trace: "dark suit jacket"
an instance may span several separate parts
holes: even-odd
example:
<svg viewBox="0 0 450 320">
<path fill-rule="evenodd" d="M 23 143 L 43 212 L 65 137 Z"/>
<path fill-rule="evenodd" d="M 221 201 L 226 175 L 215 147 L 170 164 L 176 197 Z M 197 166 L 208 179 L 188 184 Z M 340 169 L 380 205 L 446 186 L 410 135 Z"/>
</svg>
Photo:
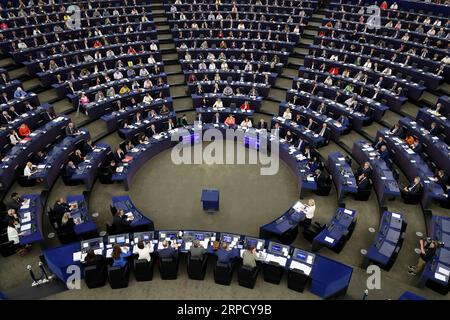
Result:
<svg viewBox="0 0 450 320">
<path fill-rule="evenodd" d="M 367 190 L 371 188 L 370 181 L 367 177 L 365 178 L 364 178 L 358 182 L 358 191 L 365 190 Z"/>
<path fill-rule="evenodd" d="M 437 126 L 434 128 L 429 130 L 430 134 L 430 135 L 435 136 L 439 134 L 439 128 Z"/>
<path fill-rule="evenodd" d="M 320 175 L 315 177 L 315 181 L 317 185 L 318 188 L 324 188 L 328 186 L 329 184 L 329 179 L 328 175 L 326 175 L 323 171 Z"/>
<path fill-rule="evenodd" d="M 378 140 L 372 144 L 372 146 L 373 148 L 378 150 L 379 149 L 380 149 L 382 145 L 385 145 L 385 142 L 383 141 L 378 141 Z"/>
<path fill-rule="evenodd" d="M 93 151 L 93 146 L 92 148 L 89 144 L 85 143 L 83 147 L 83 152 L 85 155 Z"/>
<path fill-rule="evenodd" d="M 263 123 L 265 124 L 261 124 L 261 122 L 258 122 L 257 128 L 260 129 L 266 129 L 267 131 L 268 127 L 266 122 Z"/>
<path fill-rule="evenodd" d="M 67 126 L 65 132 L 67 136 L 71 136 L 78 132 L 78 130 L 74 127 L 75 128 L 71 128 Z"/>
<path fill-rule="evenodd" d="M 62 203 L 60 204 L 56 203 L 53 208 L 53 211 L 55 215 L 55 218 L 59 221 L 61 221 L 63 214 L 70 211 L 69 206 L 67 203 Z"/>
<path fill-rule="evenodd" d="M 389 151 L 387 150 L 383 151 L 385 152 L 380 152 L 380 158 L 384 160 L 385 161 L 389 160 Z"/>
<path fill-rule="evenodd" d="M 158 250 L 158 254 L 160 258 L 171 258 L 175 260 L 177 259 L 178 255 L 178 251 L 171 247 L 167 247 L 169 248 L 163 248 L 165 249 Z"/>
<path fill-rule="evenodd" d="M 97 266 L 97 268 L 102 267 L 104 264 L 105 266 L 106 261 L 105 257 L 101 256 L 103 255 L 98 255 L 96 254 L 92 259 L 88 261 L 85 258 L 85 266 Z"/>
<path fill-rule="evenodd" d="M 74 168 L 70 166 L 67 165 L 66 168 L 65 172 L 66 176 L 70 176 L 69 177 L 73 176 L 76 172 L 76 168 Z"/>
<path fill-rule="evenodd" d="M 113 219 L 113 224 L 116 228 L 118 232 L 124 231 L 128 229 L 131 222 L 126 220 L 126 216 L 121 217 L 117 216 L 114 216 Z"/>
</svg>

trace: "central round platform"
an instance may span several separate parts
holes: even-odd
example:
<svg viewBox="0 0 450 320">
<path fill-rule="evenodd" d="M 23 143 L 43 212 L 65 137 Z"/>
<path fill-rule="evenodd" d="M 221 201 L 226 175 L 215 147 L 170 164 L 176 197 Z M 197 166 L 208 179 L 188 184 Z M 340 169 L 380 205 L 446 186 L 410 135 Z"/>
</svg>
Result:
<svg viewBox="0 0 450 320">
<path fill-rule="evenodd" d="M 124 191 L 122 184 L 104 185 L 97 183 L 95 189 L 94 195 L 102 194 L 101 199 L 110 199 L 112 195 L 128 194 L 138 209 L 152 220 L 156 229 L 184 229 L 213 230 L 252 235 L 258 236 L 260 226 L 273 220 L 285 211 L 298 199 L 299 191 L 297 185 L 296 178 L 284 162 L 280 159 L 278 174 L 264 176 L 260 174 L 261 165 L 257 164 L 197 164 L 187 164 L 175 165 L 171 159 L 171 149 L 160 153 L 141 167 L 132 182 L 129 191 Z M 220 210 L 212 215 L 202 210 L 201 193 L 203 188 L 218 188 L 220 192 Z M 96 208 L 95 199 L 91 204 Z"/>
</svg>

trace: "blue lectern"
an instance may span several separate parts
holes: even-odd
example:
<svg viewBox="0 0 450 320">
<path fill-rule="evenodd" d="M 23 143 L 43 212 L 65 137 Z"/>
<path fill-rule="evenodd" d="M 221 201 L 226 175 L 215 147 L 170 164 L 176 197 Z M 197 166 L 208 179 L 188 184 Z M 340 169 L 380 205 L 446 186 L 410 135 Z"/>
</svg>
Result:
<svg viewBox="0 0 450 320">
<path fill-rule="evenodd" d="M 210 212 L 219 210 L 219 190 L 217 189 L 203 189 L 202 192 L 201 200 L 203 204 L 203 210 Z"/>
</svg>

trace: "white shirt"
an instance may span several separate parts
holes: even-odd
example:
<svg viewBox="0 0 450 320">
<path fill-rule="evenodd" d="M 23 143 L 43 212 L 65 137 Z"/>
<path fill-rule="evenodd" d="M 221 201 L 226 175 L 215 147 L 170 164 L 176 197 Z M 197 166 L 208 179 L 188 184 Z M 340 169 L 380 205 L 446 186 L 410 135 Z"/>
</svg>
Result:
<svg viewBox="0 0 450 320">
<path fill-rule="evenodd" d="M 18 244 L 20 242 L 19 237 L 19 233 L 17 231 L 14 227 L 8 226 L 7 229 L 8 241 L 13 241 L 14 244 Z"/>
<path fill-rule="evenodd" d="M 283 118 L 286 119 L 291 120 L 292 118 L 292 113 L 289 112 L 289 113 L 285 111 L 283 114 Z"/>
<path fill-rule="evenodd" d="M 307 219 L 313 219 L 315 210 L 315 205 L 311 206 L 306 206 L 304 210 L 302 211 L 304 212 Z"/>
<path fill-rule="evenodd" d="M 148 244 L 146 245 L 145 245 L 143 249 L 139 249 L 136 245 L 136 249 L 135 253 L 138 254 L 138 259 L 143 259 L 148 261 L 149 262 L 151 261 L 151 257 L 150 254 L 154 252 L 153 246 L 149 246 Z"/>
<path fill-rule="evenodd" d="M 33 174 L 32 173 L 31 169 L 27 166 L 25 166 L 24 171 L 24 176 L 29 177 Z"/>
</svg>

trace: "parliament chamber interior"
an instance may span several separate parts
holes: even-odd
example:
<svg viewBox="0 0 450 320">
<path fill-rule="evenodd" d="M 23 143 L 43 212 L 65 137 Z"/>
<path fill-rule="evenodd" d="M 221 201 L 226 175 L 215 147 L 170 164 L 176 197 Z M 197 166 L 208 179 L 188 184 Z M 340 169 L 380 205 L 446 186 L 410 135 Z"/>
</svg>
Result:
<svg viewBox="0 0 450 320">
<path fill-rule="evenodd" d="M 5 300 L 36 299 L 146 299 L 321 300 L 448 300 L 450 268 L 450 1 L 384 0 L 2 0 L 0 10 L 0 298 Z M 275 171 L 263 174 L 269 163 Z M 211 135 L 220 133 L 222 140 L 211 139 Z M 249 161 L 256 153 L 258 161 Z"/>
</svg>

